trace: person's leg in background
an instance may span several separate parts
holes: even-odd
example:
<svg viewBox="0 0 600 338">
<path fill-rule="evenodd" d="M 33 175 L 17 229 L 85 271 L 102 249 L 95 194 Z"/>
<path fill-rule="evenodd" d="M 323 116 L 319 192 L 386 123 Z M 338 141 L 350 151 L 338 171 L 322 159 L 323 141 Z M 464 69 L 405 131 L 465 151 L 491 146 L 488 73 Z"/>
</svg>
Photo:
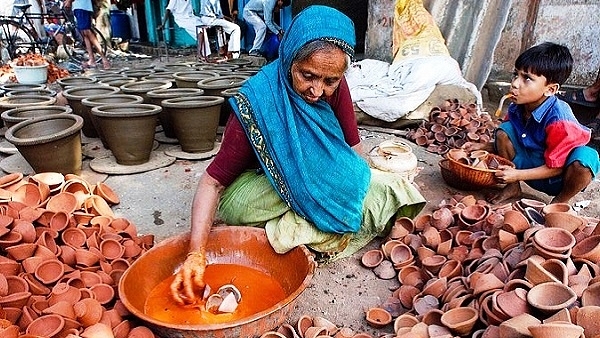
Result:
<svg viewBox="0 0 600 338">
<path fill-rule="evenodd" d="M 77 27 L 84 39 L 84 42 L 86 46 L 86 50 L 88 54 L 89 60 L 87 64 L 88 67 L 95 67 L 95 57 L 93 49 L 96 48 L 101 56 L 104 70 L 110 68 L 110 64 L 106 56 L 103 52 L 99 42 L 98 41 L 95 34 L 91 31 L 92 15 L 94 13 L 83 10 L 77 9 L 73 11 L 77 21 Z"/>
<path fill-rule="evenodd" d="M 239 26 L 225 19 L 217 19 L 212 22 L 212 26 L 221 26 L 226 34 L 229 35 L 229 40 L 227 44 L 228 48 L 228 54 L 231 54 L 233 58 L 239 58 L 240 48 L 241 30 Z M 224 45 L 224 41 L 219 41 L 220 47 L 222 43 Z"/>
<path fill-rule="evenodd" d="M 243 15 L 244 20 L 254 29 L 255 35 L 252 46 L 249 52 L 249 55 L 260 56 L 260 50 L 264 41 L 266 35 L 266 31 L 267 27 L 263 20 L 259 15 L 252 11 L 244 10 Z"/>
</svg>

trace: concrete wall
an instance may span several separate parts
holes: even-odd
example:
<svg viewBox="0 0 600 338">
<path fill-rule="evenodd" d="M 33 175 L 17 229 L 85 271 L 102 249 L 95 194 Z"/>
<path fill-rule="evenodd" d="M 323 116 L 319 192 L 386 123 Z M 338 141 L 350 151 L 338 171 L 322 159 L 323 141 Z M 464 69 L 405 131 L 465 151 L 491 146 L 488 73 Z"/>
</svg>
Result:
<svg viewBox="0 0 600 338">
<path fill-rule="evenodd" d="M 575 61 L 574 69 L 567 83 L 574 85 L 585 85 L 593 82 L 600 68 L 600 0 L 539 0 L 538 9 L 531 6 L 532 0 L 513 0 L 508 19 L 497 47 L 494 53 L 494 60 L 490 78 L 497 79 L 507 79 L 514 65 L 514 61 L 521 51 L 533 45 L 546 41 L 550 41 L 562 44 L 569 47 Z M 530 15 L 534 19 L 528 29 L 528 11 L 534 11 L 538 15 Z"/>
</svg>

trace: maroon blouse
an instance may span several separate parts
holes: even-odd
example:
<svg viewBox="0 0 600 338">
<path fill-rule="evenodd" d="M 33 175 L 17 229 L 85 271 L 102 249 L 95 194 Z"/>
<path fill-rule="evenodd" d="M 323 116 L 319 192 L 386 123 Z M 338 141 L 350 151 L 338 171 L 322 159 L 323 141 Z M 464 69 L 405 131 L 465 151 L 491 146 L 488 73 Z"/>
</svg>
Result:
<svg viewBox="0 0 600 338">
<path fill-rule="evenodd" d="M 241 124 L 235 114 L 231 114 L 226 125 L 220 149 L 216 156 L 206 169 L 207 173 L 225 187 L 229 186 L 241 173 L 248 169 L 259 168 L 260 164 Z M 348 86 L 344 77 L 338 88 L 330 97 L 325 99 L 331 106 L 338 120 L 343 131 L 345 140 L 350 146 L 354 146 L 360 142 L 355 114 Z"/>
</svg>

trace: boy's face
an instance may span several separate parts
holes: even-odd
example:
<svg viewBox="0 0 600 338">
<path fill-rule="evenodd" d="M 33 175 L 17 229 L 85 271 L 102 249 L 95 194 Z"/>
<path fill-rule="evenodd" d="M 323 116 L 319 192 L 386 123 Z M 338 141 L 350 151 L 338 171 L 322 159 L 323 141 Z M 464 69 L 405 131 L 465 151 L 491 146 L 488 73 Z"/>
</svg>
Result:
<svg viewBox="0 0 600 338">
<path fill-rule="evenodd" d="M 531 111 L 539 106 L 548 97 L 555 94 L 559 87 L 559 85 L 555 83 L 547 83 L 546 77 L 542 75 L 536 75 L 530 72 L 522 70 L 515 70 L 513 74 L 513 78 L 511 82 L 511 88 L 510 92 L 514 96 L 510 99 L 517 104 L 524 105 L 527 111 Z"/>
</svg>

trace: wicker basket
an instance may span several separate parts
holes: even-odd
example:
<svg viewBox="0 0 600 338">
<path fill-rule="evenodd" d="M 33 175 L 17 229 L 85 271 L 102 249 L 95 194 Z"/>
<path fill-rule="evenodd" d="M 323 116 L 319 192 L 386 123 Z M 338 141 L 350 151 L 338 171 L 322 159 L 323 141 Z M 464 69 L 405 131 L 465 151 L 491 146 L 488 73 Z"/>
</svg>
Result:
<svg viewBox="0 0 600 338">
<path fill-rule="evenodd" d="M 499 184 L 495 176 L 496 171 L 498 170 L 490 169 L 475 168 L 447 157 L 448 161 L 448 169 L 456 179 L 466 186 L 461 189 L 471 188 L 469 189 L 492 187 Z M 514 164 L 510 161 L 504 158 L 494 154 L 488 154 L 488 163 L 490 158 L 496 159 L 500 165 L 508 165 L 514 168 Z"/>
</svg>

